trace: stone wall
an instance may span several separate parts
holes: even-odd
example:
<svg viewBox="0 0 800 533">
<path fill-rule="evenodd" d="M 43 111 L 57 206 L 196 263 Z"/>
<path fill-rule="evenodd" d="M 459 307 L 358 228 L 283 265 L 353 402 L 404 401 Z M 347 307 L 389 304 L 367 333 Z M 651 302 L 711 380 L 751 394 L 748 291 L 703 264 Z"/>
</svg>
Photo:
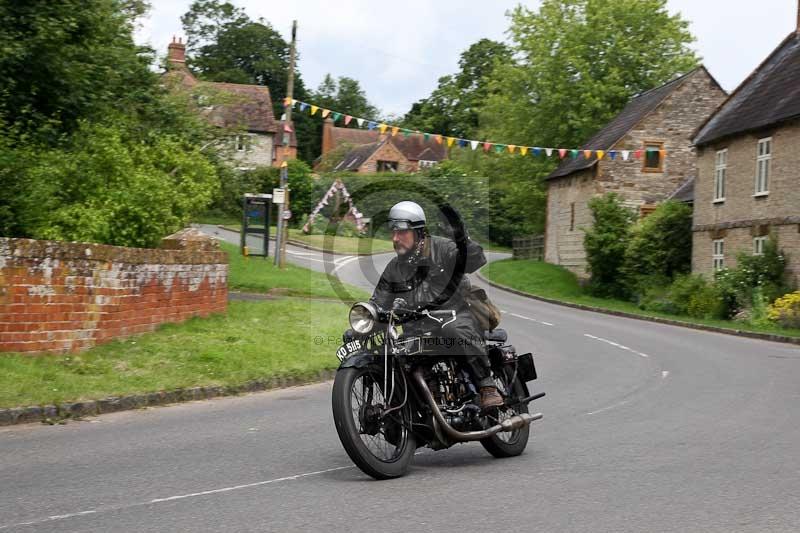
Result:
<svg viewBox="0 0 800 533">
<path fill-rule="evenodd" d="M 109 340 L 155 330 L 160 323 L 182 321 L 190 317 L 225 311 L 227 300 L 227 256 L 215 242 L 193 230 L 184 231 L 164 240 L 164 249 L 140 249 L 91 244 L 0 238 L 0 352 L 77 352 Z"/>
<path fill-rule="evenodd" d="M 249 143 L 246 150 L 242 151 L 237 151 L 235 145 L 232 154 L 236 166 L 243 167 L 273 166 L 274 159 L 273 156 L 274 134 L 242 133 L 239 135 L 247 135 Z M 231 140 L 235 144 L 235 138 Z"/>
<path fill-rule="evenodd" d="M 712 273 L 712 239 L 725 239 L 725 266 L 735 266 L 737 254 L 742 251 L 753 253 L 753 237 L 770 233 L 777 237 L 779 245 L 788 255 L 788 266 L 796 280 L 800 272 L 800 120 L 771 130 L 742 135 L 702 148 L 698 158 L 698 175 L 695 185 L 693 271 L 697 273 Z M 755 195 L 755 177 L 758 139 L 772 137 L 772 152 L 768 194 Z M 724 201 L 713 201 L 716 152 L 727 148 L 726 188 Z"/>
<path fill-rule="evenodd" d="M 613 161 L 608 155 L 592 168 L 549 181 L 546 230 L 546 261 L 564 266 L 580 277 L 586 277 L 586 255 L 583 246 L 584 228 L 590 227 L 592 222 L 588 202 L 592 197 L 614 192 L 621 196 L 625 205 L 638 211 L 643 205 L 651 205 L 663 200 L 689 178 L 696 175 L 696 155 L 691 144 L 692 135 L 725 98 L 725 94 L 704 69 L 699 69 L 670 94 L 662 104 L 629 131 L 609 149 L 631 151 L 631 159 L 625 162 L 619 154 Z M 633 151 L 644 149 L 647 142 L 663 142 L 666 155 L 661 173 L 643 171 L 644 159 L 634 160 Z"/>
</svg>

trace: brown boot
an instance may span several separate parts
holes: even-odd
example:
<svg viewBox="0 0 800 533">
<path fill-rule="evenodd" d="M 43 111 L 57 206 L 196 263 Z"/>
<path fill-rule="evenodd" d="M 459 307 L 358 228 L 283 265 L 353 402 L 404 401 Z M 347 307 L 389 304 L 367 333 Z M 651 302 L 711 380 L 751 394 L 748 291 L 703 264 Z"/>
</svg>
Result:
<svg viewBox="0 0 800 533">
<path fill-rule="evenodd" d="M 502 397 L 498 392 L 496 387 L 492 386 L 488 386 L 486 387 L 480 387 L 480 406 L 484 409 L 503 406 L 504 405 L 504 401 Z"/>
</svg>

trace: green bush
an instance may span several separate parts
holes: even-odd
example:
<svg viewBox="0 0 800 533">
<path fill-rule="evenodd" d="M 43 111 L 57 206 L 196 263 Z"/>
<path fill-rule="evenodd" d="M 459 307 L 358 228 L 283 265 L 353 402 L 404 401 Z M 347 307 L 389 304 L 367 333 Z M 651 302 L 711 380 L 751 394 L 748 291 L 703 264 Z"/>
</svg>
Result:
<svg viewBox="0 0 800 533">
<path fill-rule="evenodd" d="M 699 275 L 681 275 L 676 278 L 672 284 L 658 285 L 653 285 L 646 289 L 640 301 L 640 307 L 647 310 L 671 314 L 690 316 L 696 318 L 723 318 L 725 310 L 720 299 L 720 294 L 715 285 Z"/>
<path fill-rule="evenodd" d="M 684 203 L 668 201 L 659 205 L 655 211 L 632 226 L 630 232 L 630 240 L 625 250 L 623 263 L 620 270 L 630 294 L 640 294 L 647 286 L 654 275 L 670 282 L 677 275 L 688 273 L 691 269 L 692 209 Z"/>
<path fill-rule="evenodd" d="M 588 289 L 594 295 L 604 297 L 622 297 L 626 295 L 626 287 L 621 275 L 621 269 L 629 240 L 629 231 L 633 218 L 633 212 L 622 205 L 621 198 L 612 192 L 600 197 L 595 197 L 588 202 L 592 214 L 593 226 L 585 231 L 584 246 L 586 251 L 588 267 L 591 277 Z"/>
</svg>

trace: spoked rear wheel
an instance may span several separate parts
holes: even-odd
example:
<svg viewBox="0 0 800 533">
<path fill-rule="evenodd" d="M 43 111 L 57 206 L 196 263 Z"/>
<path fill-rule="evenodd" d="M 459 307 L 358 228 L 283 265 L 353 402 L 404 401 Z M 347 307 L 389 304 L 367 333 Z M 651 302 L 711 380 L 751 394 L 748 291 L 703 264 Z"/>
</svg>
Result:
<svg viewBox="0 0 800 533">
<path fill-rule="evenodd" d="M 382 417 L 384 409 L 401 405 L 405 396 L 404 384 L 396 382 L 388 403 L 383 391 L 383 371 L 375 368 L 343 368 L 336 373 L 332 396 L 333 415 L 338 435 L 346 452 L 356 465 L 367 474 L 377 479 L 389 479 L 404 475 L 408 470 L 416 448 L 414 436 L 409 430 L 411 425 L 409 404 Z"/>
<path fill-rule="evenodd" d="M 493 456 L 499 458 L 511 457 L 519 455 L 525 450 L 529 439 L 530 427 L 525 426 L 509 432 L 499 432 L 480 441 L 484 448 Z M 500 392 L 507 398 L 521 399 L 526 396 L 524 387 L 519 377 L 515 377 L 515 381 L 510 387 L 507 383 L 509 379 L 504 375 L 495 377 L 495 382 Z M 493 415 L 499 423 L 515 415 L 528 412 L 528 404 L 521 404 L 511 407 L 507 406 L 501 407 Z"/>
</svg>

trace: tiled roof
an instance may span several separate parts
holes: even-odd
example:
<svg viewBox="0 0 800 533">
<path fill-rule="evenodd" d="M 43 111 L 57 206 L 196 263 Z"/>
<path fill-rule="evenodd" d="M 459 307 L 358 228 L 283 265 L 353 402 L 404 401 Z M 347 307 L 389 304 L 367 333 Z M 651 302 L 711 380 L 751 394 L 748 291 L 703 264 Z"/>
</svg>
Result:
<svg viewBox="0 0 800 533">
<path fill-rule="evenodd" d="M 683 81 L 703 67 L 702 66 L 690 72 L 658 87 L 634 97 L 619 114 L 585 143 L 580 149 L 607 150 L 611 148 L 644 118 L 657 108 Z M 593 154 L 588 160 L 581 153 L 578 157 L 566 160 L 546 178 L 551 179 L 562 177 L 593 166 L 598 161 Z"/>
<path fill-rule="evenodd" d="M 691 203 L 694 199 L 694 190 L 695 178 L 693 177 L 687 180 L 668 196 L 667 200 L 673 200 L 686 203 Z"/>
<path fill-rule="evenodd" d="M 227 83 L 210 82 L 202 84 L 230 95 L 230 101 L 215 105 L 208 115 L 211 121 L 216 125 L 226 127 L 241 127 L 250 132 L 269 133 L 274 133 L 278 131 L 278 125 L 274 117 L 269 89 L 265 86 Z"/>
<path fill-rule="evenodd" d="M 376 129 L 370 130 L 364 130 L 356 128 L 338 127 L 331 127 L 332 149 L 342 144 L 351 144 L 355 145 L 370 144 L 379 141 L 381 133 Z"/>
<path fill-rule="evenodd" d="M 381 146 L 387 141 L 385 140 L 376 142 L 355 147 L 355 148 L 348 152 L 344 158 L 334 167 L 334 171 L 355 171 Z"/>
<path fill-rule="evenodd" d="M 417 161 L 421 159 L 436 161 L 443 161 L 447 156 L 447 150 L 444 143 L 439 143 L 431 139 L 425 140 L 423 136 L 415 134 L 407 137 L 400 135 L 395 136 L 391 138 L 392 143 L 398 148 L 409 161 Z M 425 158 L 420 156 L 425 153 Z"/>
<path fill-rule="evenodd" d="M 704 145 L 729 136 L 766 127 L 789 120 L 800 117 L 800 33 L 792 32 L 729 97 L 698 131 L 693 142 L 698 146 Z"/>
</svg>

